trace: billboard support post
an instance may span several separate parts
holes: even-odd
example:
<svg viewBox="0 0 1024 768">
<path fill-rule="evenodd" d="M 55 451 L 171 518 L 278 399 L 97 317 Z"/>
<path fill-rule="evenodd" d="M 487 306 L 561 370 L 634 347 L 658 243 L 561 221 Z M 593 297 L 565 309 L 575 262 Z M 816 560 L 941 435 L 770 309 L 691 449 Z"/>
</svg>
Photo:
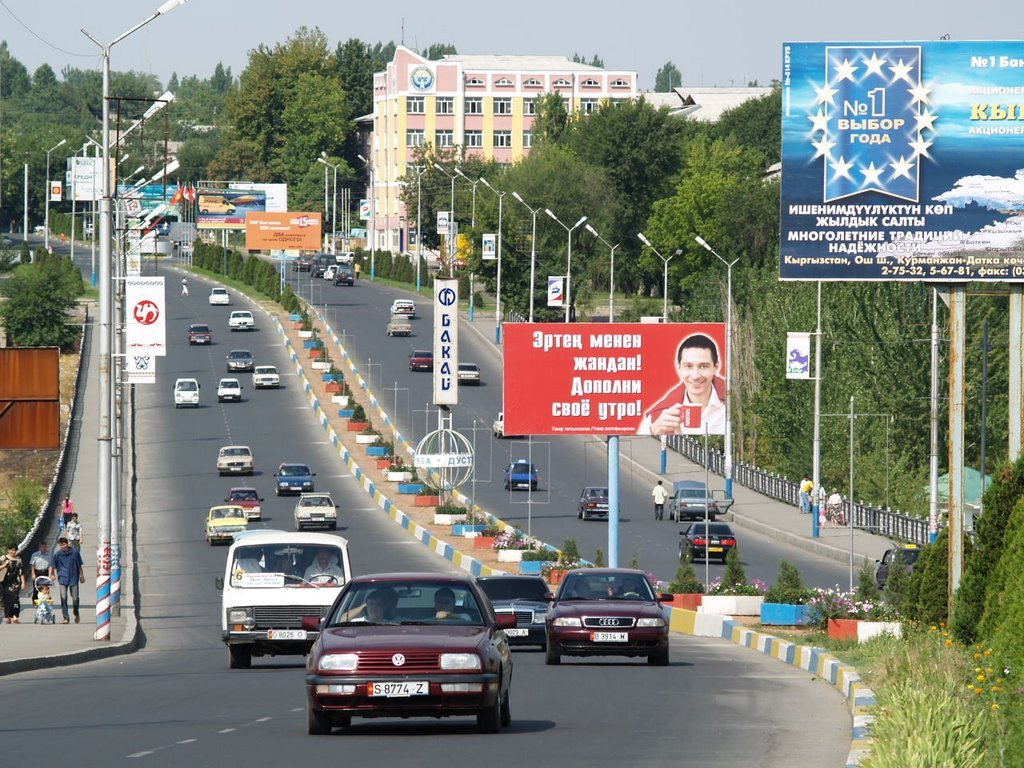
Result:
<svg viewBox="0 0 1024 768">
<path fill-rule="evenodd" d="M 535 270 L 536 254 L 536 220 L 537 214 L 543 207 L 533 208 L 527 204 L 517 192 L 512 192 L 513 198 L 518 201 L 531 212 L 532 218 L 531 243 L 530 274 L 530 286 L 529 307 L 528 322 L 532 323 L 534 319 Z"/>
<path fill-rule="evenodd" d="M 608 566 L 617 569 L 619 561 L 619 533 L 620 513 L 619 470 L 620 448 L 618 436 L 612 435 L 608 437 L 608 484 L 609 506 L 608 535 Z"/>
</svg>

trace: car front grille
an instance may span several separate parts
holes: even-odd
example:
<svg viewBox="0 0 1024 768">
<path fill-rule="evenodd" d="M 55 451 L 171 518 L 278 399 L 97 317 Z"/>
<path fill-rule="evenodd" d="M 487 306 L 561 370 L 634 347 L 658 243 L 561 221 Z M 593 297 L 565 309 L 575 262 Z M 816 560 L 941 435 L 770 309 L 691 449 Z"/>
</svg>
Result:
<svg viewBox="0 0 1024 768">
<path fill-rule="evenodd" d="M 401 653 L 405 662 L 401 665 L 396 665 L 393 659 L 399 653 L 391 651 L 364 651 L 359 653 L 358 672 L 363 673 L 426 673 L 439 671 L 439 656 L 437 652 L 417 652 Z"/>
<path fill-rule="evenodd" d="M 598 617 L 583 617 L 583 627 L 595 629 L 622 628 L 626 628 L 633 627 L 635 623 L 634 617 L 623 617 L 602 616 Z"/>
<path fill-rule="evenodd" d="M 256 606 L 253 611 L 257 629 L 301 628 L 303 616 L 314 616 L 319 618 L 326 614 L 328 606 Z"/>
</svg>

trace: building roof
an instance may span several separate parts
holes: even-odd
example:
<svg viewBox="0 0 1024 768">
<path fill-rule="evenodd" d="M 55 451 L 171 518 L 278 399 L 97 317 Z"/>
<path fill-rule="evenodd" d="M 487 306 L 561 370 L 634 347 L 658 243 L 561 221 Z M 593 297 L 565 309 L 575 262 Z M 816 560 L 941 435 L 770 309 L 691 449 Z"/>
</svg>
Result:
<svg viewBox="0 0 1024 768">
<path fill-rule="evenodd" d="M 671 114 L 709 122 L 717 121 L 725 111 L 732 109 L 751 99 L 759 98 L 771 93 L 772 87 L 703 87 L 681 86 L 666 93 L 646 92 L 642 94 L 646 101 L 656 107 L 667 106 Z"/>
<path fill-rule="evenodd" d="M 441 61 L 462 63 L 463 69 L 482 71 L 492 70 L 499 71 L 560 71 L 603 72 L 602 68 L 575 62 L 563 56 L 517 55 L 468 55 L 457 54 L 444 56 Z"/>
</svg>

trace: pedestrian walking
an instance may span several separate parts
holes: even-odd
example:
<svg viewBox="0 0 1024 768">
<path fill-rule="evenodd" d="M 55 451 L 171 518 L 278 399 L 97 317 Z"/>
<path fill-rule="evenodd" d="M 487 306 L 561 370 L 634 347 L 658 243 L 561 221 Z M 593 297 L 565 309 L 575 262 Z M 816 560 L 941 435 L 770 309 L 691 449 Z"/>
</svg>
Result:
<svg viewBox="0 0 1024 768">
<path fill-rule="evenodd" d="M 17 546 L 13 543 L 8 545 L 6 553 L 0 561 L 0 589 L 2 596 L 5 623 L 9 624 L 13 623 L 20 624 L 20 594 L 25 588 L 25 578 L 22 560 L 17 555 Z"/>
<path fill-rule="evenodd" d="M 37 589 L 35 585 L 35 579 L 40 576 L 46 576 L 48 577 L 52 563 L 52 553 L 49 552 L 47 541 L 41 541 L 37 550 L 33 553 L 29 560 L 29 575 L 32 580 L 33 587 L 32 596 L 33 603 L 35 603 L 37 596 Z"/>
<path fill-rule="evenodd" d="M 664 506 L 669 494 L 662 481 L 658 480 L 652 491 L 652 496 L 654 500 L 655 520 L 663 520 L 664 510 Z"/>
<path fill-rule="evenodd" d="M 81 550 L 82 540 L 82 527 L 78 520 L 78 513 L 72 513 L 71 518 L 65 527 L 64 534 L 68 541 L 71 547 L 77 550 Z"/>
<path fill-rule="evenodd" d="M 83 562 L 79 551 L 71 548 L 67 538 L 62 536 L 58 541 L 59 551 L 54 553 L 51 568 L 51 577 L 58 582 L 63 619 L 62 624 L 69 624 L 68 600 L 70 595 L 75 624 L 80 622 L 79 607 L 80 603 L 79 592 L 79 585 L 85 581 Z"/>
<path fill-rule="evenodd" d="M 181 296 L 186 297 L 189 295 L 187 278 L 183 277 L 181 281 L 182 288 L 181 292 Z"/>
<path fill-rule="evenodd" d="M 811 511 L 811 494 L 814 488 L 813 483 L 805 474 L 799 488 L 799 494 L 800 510 L 802 514 L 809 514 Z"/>
<path fill-rule="evenodd" d="M 61 516 L 60 527 L 62 530 L 70 520 L 72 515 L 75 511 L 74 506 L 74 502 L 70 498 L 69 493 L 66 493 L 61 505 Z"/>
</svg>

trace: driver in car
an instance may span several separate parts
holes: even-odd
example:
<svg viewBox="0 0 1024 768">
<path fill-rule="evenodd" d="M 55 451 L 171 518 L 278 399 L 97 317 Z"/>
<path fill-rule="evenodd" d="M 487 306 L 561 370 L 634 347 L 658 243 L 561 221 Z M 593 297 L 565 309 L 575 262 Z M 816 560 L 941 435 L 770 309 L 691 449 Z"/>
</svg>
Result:
<svg viewBox="0 0 1024 768">
<path fill-rule="evenodd" d="M 469 615 L 459 610 L 456 605 L 455 595 L 452 589 L 446 587 L 442 587 L 436 591 L 434 596 L 435 614 L 435 618 L 439 620 L 449 620 L 464 621 L 469 620 Z"/>
<path fill-rule="evenodd" d="M 319 576 L 329 576 L 333 577 L 340 582 L 344 575 L 335 558 L 329 550 L 325 548 L 319 548 L 313 561 L 306 569 L 303 578 L 307 581 L 312 581 Z"/>
<path fill-rule="evenodd" d="M 641 595 L 640 586 L 635 577 L 626 577 L 621 581 L 618 592 L 618 597 L 640 597 Z"/>
</svg>

